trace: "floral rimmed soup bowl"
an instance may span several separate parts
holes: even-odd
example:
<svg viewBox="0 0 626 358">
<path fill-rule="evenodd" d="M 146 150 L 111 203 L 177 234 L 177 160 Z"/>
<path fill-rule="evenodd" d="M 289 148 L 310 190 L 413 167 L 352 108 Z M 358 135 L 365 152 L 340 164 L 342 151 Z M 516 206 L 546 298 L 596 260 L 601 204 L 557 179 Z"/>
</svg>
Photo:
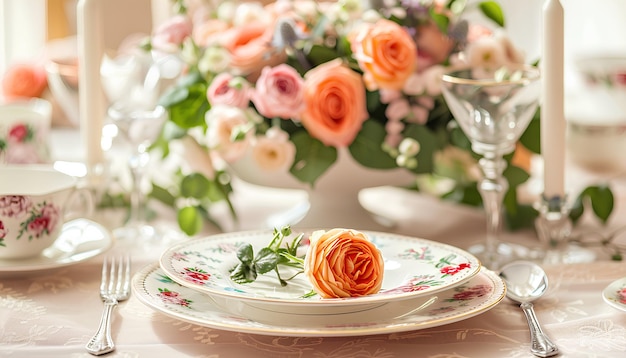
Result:
<svg viewBox="0 0 626 358">
<path fill-rule="evenodd" d="M 52 245 L 58 236 L 64 223 L 72 219 L 87 215 L 92 211 L 93 201 L 89 191 L 78 187 L 77 179 L 46 166 L 8 166 L 0 168 L 0 259 L 19 259 L 37 256 L 45 249 Z"/>
</svg>

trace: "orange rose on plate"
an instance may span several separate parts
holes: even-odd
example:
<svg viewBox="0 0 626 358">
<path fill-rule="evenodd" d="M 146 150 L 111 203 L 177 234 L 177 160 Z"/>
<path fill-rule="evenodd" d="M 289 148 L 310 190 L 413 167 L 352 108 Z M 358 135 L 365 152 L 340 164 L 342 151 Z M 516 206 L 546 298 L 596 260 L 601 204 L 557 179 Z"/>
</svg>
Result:
<svg viewBox="0 0 626 358">
<path fill-rule="evenodd" d="M 309 248 L 305 257 L 304 266 L 304 273 L 313 286 L 314 291 L 318 293 L 322 298 L 344 298 L 370 295 L 378 292 L 382 285 L 384 265 L 382 254 L 364 233 L 354 230 L 337 228 L 326 231 L 316 231 L 311 235 Z"/>
</svg>

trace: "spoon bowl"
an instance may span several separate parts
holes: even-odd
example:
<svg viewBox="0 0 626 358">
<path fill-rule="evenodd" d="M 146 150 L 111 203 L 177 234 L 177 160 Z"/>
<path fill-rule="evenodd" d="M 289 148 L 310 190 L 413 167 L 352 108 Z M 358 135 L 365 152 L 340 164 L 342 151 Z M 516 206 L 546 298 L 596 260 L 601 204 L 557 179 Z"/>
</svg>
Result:
<svg viewBox="0 0 626 358">
<path fill-rule="evenodd" d="M 515 261 L 502 267 L 500 277 L 505 281 L 507 288 L 506 296 L 513 301 L 519 304 L 526 316 L 530 330 L 531 338 L 531 352 L 538 357 L 550 357 L 558 354 L 559 352 L 557 347 L 542 330 L 535 314 L 532 302 L 539 298 L 547 291 L 548 285 L 548 279 L 543 269 L 538 265 L 532 262 L 524 261 Z"/>
</svg>

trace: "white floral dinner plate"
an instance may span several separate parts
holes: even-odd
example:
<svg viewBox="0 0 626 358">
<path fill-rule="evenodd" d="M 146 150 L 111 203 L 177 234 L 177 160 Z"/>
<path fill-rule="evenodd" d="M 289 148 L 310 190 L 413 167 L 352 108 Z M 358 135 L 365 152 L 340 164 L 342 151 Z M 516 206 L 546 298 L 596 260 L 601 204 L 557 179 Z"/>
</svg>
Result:
<svg viewBox="0 0 626 358">
<path fill-rule="evenodd" d="M 52 246 L 44 250 L 41 255 L 35 257 L 24 259 L 0 259 L 0 273 L 15 272 L 23 272 L 57 268 L 78 263 L 94 257 L 110 249 L 113 243 L 113 240 L 108 230 L 101 225 L 91 220 L 81 218 L 69 221 L 63 225 L 60 235 Z"/>
<path fill-rule="evenodd" d="M 315 317 L 297 326 L 283 323 L 280 318 L 275 318 L 274 322 L 263 323 L 225 312 L 216 305 L 211 296 L 190 288 L 182 286 L 171 280 L 156 263 L 144 268 L 133 277 L 133 286 L 134 296 L 147 306 L 165 315 L 188 322 L 212 328 L 246 333 L 285 336 L 353 336 L 379 334 L 417 330 L 434 327 L 461 321 L 488 311 L 502 300 L 506 290 L 502 279 L 495 273 L 485 269 L 465 283 L 438 293 L 436 302 L 415 313 L 385 320 L 359 320 L 353 323 L 348 321 L 341 324 L 323 322 L 327 317 Z M 362 317 L 368 317 L 371 312 L 363 312 Z"/>
<path fill-rule="evenodd" d="M 613 307 L 622 311 L 626 311 L 626 277 L 614 281 L 610 284 L 603 290 L 602 295 L 604 301 Z"/>
<path fill-rule="evenodd" d="M 261 275 L 251 284 L 238 284 L 229 279 L 229 272 L 239 263 L 236 254 L 238 247 L 246 243 L 252 244 L 255 253 L 269 244 L 272 237 L 272 231 L 252 231 L 245 232 L 222 234 L 185 242 L 166 250 L 160 258 L 160 266 L 171 279 L 180 284 L 212 295 L 276 306 L 283 312 L 296 313 L 303 309 L 312 310 L 344 307 L 349 310 L 362 305 L 375 305 L 393 300 L 406 299 L 430 295 L 467 281 L 480 271 L 481 265 L 477 258 L 464 250 L 445 244 L 417 238 L 386 233 L 363 231 L 381 251 L 385 262 L 385 266 L 382 287 L 379 293 L 371 295 L 341 299 L 322 299 L 316 295 L 312 297 L 304 295 L 312 291 L 312 287 L 304 275 L 298 275 L 283 288 L 274 275 Z M 329 312 L 321 310 L 315 313 Z"/>
</svg>

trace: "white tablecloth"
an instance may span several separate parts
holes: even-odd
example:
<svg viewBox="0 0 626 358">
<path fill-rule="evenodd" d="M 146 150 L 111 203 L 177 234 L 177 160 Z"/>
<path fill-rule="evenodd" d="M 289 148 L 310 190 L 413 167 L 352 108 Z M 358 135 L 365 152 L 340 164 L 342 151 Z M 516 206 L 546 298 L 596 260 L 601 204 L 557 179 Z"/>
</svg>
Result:
<svg viewBox="0 0 626 358">
<path fill-rule="evenodd" d="M 428 329 L 391 334 L 355 337 L 282 337 L 223 331 L 187 323 L 156 312 L 133 296 L 114 311 L 113 330 L 118 349 L 109 357 L 193 357 L 216 358 L 239 357 L 384 358 L 407 357 L 453 358 L 470 357 L 530 357 L 528 327 L 520 308 L 506 299 L 484 314 L 458 322 Z M 100 270 L 104 255 L 75 265 L 51 270 L 13 274 L 0 274 L 0 357 L 89 357 L 83 346 L 94 332 L 100 319 L 102 304 L 97 292 L 100 281 Z M 550 291 L 534 306 L 546 333 L 559 345 L 564 357 L 623 357 L 626 353 L 626 312 L 619 311 L 603 302 L 601 291 L 614 280 L 626 276 L 626 263 L 608 261 L 608 255 L 600 253 L 597 262 L 577 265 L 546 266 L 550 281 Z M 381 189 L 368 194 L 374 202 L 384 197 L 387 213 L 398 219 L 398 225 L 389 231 L 416 236 L 464 247 L 481 240 L 486 230 L 482 210 L 442 202 L 436 199 L 393 189 Z M 229 230 L 257 229 L 266 225 L 269 216 L 299 201 L 303 197 L 243 187 L 234 198 L 240 212 L 241 226 L 226 225 Z M 133 272 L 155 262 L 169 243 L 149 250 L 132 251 Z M 506 232 L 504 239 L 529 245 L 536 244 L 537 240 L 532 230 L 520 232 Z M 623 215 L 623 190 L 618 190 L 616 212 L 608 226 L 618 226 Z M 109 253 L 124 251 L 121 247 L 114 247 Z M 175 225 L 162 218 L 159 224 Z M 207 229 L 206 234 L 213 233 L 216 229 Z"/>
</svg>

